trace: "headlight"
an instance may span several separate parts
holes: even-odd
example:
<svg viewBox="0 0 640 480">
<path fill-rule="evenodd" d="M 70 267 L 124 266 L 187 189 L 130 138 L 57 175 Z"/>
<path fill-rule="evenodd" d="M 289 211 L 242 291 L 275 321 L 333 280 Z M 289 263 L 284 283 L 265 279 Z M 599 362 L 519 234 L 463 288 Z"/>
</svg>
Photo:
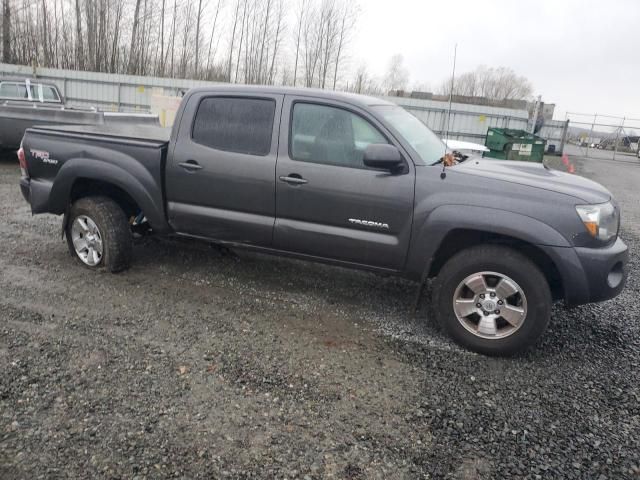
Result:
<svg viewBox="0 0 640 480">
<path fill-rule="evenodd" d="M 610 201 L 606 203 L 595 205 L 580 205 L 576 206 L 576 210 L 590 235 L 599 240 L 606 242 L 617 236 L 619 226 L 620 218 L 618 211 Z"/>
</svg>

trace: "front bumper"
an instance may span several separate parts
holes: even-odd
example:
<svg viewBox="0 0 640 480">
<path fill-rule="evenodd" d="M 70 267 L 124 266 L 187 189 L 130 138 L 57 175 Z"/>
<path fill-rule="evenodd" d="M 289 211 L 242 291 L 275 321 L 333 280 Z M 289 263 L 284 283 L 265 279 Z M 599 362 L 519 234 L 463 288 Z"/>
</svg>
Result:
<svg viewBox="0 0 640 480">
<path fill-rule="evenodd" d="M 628 273 L 627 269 L 628 263 L 628 247 L 619 237 L 615 243 L 608 247 L 599 249 L 576 247 L 575 250 L 582 264 L 589 288 L 590 294 L 589 302 L 597 302 L 607 300 L 615 297 L 622 291 L 626 283 Z"/>
<path fill-rule="evenodd" d="M 556 265 L 562 278 L 565 301 L 568 306 L 572 306 L 603 301 L 616 297 L 623 289 L 627 279 L 628 247 L 619 237 L 614 243 L 606 247 L 598 248 L 576 247 L 572 248 L 546 247 L 548 253 Z"/>
</svg>

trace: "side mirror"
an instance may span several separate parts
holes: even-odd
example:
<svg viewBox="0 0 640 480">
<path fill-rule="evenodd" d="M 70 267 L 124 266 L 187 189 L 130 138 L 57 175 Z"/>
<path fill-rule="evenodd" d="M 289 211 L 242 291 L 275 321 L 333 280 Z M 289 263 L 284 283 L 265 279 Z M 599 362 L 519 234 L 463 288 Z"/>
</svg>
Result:
<svg viewBox="0 0 640 480">
<path fill-rule="evenodd" d="M 395 146 L 387 144 L 369 144 L 364 151 L 363 161 L 366 166 L 379 169 L 392 170 L 401 165 L 402 161 L 402 157 L 400 151 Z"/>
</svg>

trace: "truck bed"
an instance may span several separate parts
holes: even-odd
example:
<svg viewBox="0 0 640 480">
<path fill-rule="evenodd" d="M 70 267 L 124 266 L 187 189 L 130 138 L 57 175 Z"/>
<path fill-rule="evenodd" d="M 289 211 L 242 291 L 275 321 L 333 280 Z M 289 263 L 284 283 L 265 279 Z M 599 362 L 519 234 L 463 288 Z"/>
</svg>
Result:
<svg viewBox="0 0 640 480">
<path fill-rule="evenodd" d="M 107 183 L 114 186 L 133 198 L 154 229 L 160 232 L 168 230 L 164 209 L 163 182 L 163 171 L 171 130 L 155 126 L 104 124 L 100 125 L 47 125 L 28 128 L 23 139 L 23 148 L 28 174 L 20 180 L 23 193 L 30 203 L 33 213 L 64 214 L 78 178 L 94 193 L 100 192 L 101 184 Z"/>
<path fill-rule="evenodd" d="M 67 125 L 81 125 L 102 127 L 114 125 L 123 126 L 128 125 L 159 126 L 157 115 L 140 113 L 104 112 L 89 108 L 69 107 L 58 104 L 42 104 L 33 102 L 5 101 L 0 104 L 0 147 L 7 149 L 18 147 L 26 129 L 35 126 L 49 126 L 55 128 Z"/>
</svg>

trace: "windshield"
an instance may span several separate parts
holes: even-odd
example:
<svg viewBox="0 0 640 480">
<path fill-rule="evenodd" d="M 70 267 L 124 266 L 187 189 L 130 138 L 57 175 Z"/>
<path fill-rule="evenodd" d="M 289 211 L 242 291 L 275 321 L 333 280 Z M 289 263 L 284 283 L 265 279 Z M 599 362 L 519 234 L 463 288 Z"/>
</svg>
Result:
<svg viewBox="0 0 640 480">
<path fill-rule="evenodd" d="M 414 116 L 399 106 L 386 105 L 384 106 L 374 106 L 373 109 L 385 119 L 412 147 L 426 164 L 433 164 L 437 163 L 446 151 L 446 147 L 443 141 L 432 131 L 424 124 Z"/>
</svg>

